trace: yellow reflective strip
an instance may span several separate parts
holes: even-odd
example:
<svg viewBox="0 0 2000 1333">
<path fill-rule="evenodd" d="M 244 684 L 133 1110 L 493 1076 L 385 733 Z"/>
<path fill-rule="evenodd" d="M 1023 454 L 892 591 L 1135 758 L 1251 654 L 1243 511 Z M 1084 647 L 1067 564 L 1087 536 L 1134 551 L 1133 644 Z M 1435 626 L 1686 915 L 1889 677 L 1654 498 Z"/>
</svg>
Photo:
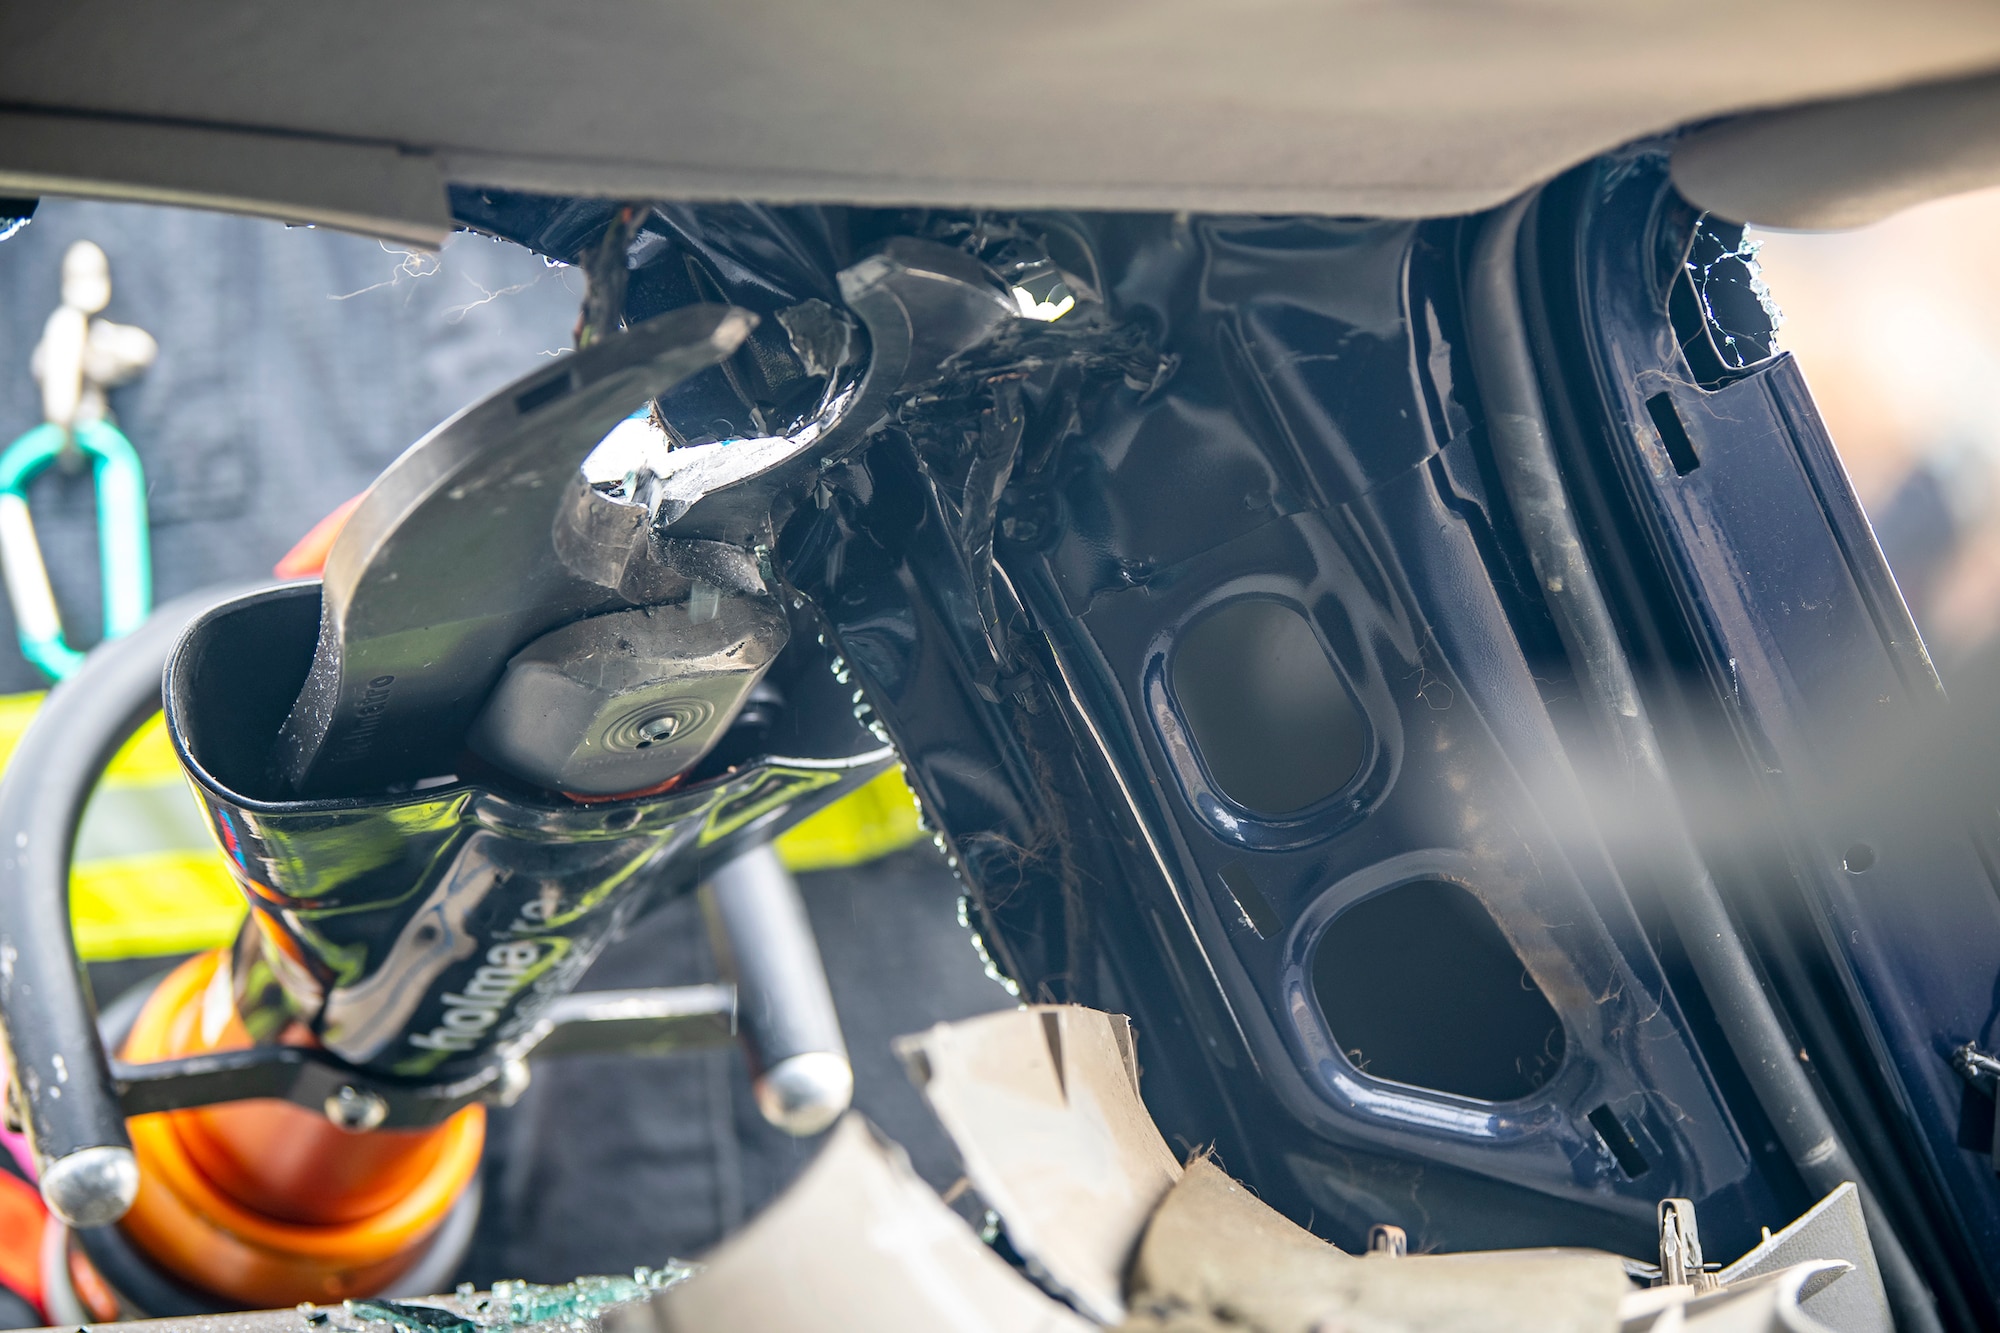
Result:
<svg viewBox="0 0 2000 1333">
<path fill-rule="evenodd" d="M 185 952 L 223 945 L 232 940 L 245 912 L 243 899 L 216 849 L 188 848 L 82 862 L 72 872 L 72 922 L 81 956 L 92 961 Z M 779 837 L 776 846 L 789 869 L 804 871 L 860 865 L 923 840 L 916 804 L 898 769 L 891 769 Z M 99 786 L 125 788 L 185 782 L 161 716 L 155 714 L 115 756 Z M 0 696 L 0 764 L 5 764 L 45 695 L 40 691 Z"/>
<path fill-rule="evenodd" d="M 796 872 L 853 866 L 872 861 L 914 844 L 924 839 L 915 799 L 903 778 L 900 766 L 887 771 L 782 834 L 773 844 L 787 867 Z"/>
<path fill-rule="evenodd" d="M 178 784 L 184 780 L 161 714 L 155 714 L 128 740 L 108 766 L 99 786 Z M 7 762 L 46 694 L 39 691 L 0 696 L 0 767 Z"/>
<path fill-rule="evenodd" d="M 10 695 L 0 695 L 0 766 L 10 757 L 45 695 L 44 690 Z"/>
<path fill-rule="evenodd" d="M 187 952 L 227 944 L 247 909 L 217 850 L 198 846 L 78 863 L 71 875 L 71 917 L 80 955 L 89 962 Z M 114 758 L 100 786 L 133 787 L 171 784 L 178 799 L 189 799 L 161 717 L 155 714 Z M 0 696 L 0 765 L 9 758 L 43 700 L 42 691 Z"/>
<path fill-rule="evenodd" d="M 189 849 L 98 860 L 74 866 L 71 878 L 71 923 L 81 958 L 97 961 L 188 952 L 225 945 L 233 939 L 247 908 L 218 851 Z"/>
<path fill-rule="evenodd" d="M 99 783 L 99 788 L 147 785 L 169 785 L 184 789 L 185 779 L 166 727 L 163 714 L 155 714 L 136 732 L 112 759 Z"/>
</svg>

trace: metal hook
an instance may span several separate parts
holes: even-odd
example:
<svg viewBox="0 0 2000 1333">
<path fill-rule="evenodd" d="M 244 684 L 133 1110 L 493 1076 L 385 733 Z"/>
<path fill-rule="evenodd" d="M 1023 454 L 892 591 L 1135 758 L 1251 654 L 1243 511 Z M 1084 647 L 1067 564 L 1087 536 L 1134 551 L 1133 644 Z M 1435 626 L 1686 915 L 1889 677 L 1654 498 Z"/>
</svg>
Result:
<svg viewBox="0 0 2000 1333">
<path fill-rule="evenodd" d="M 31 481 L 73 445 L 91 460 L 96 494 L 104 639 L 119 637 L 137 628 L 151 611 L 152 593 L 146 489 L 142 466 L 128 438 L 108 420 L 77 421 L 69 431 L 47 421 L 23 434 L 0 456 L 0 561 L 21 647 L 26 658 L 54 682 L 68 677 L 83 662 L 83 655 L 68 644 L 32 520 L 26 489 Z"/>
</svg>

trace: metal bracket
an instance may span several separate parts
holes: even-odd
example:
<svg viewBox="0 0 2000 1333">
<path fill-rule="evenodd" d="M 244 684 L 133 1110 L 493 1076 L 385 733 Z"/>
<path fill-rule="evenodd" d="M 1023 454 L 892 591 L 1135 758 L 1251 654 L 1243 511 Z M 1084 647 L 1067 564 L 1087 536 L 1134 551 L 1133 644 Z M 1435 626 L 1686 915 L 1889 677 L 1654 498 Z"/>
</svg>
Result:
<svg viewBox="0 0 2000 1333">
<path fill-rule="evenodd" d="M 1662 1199 L 1658 1206 L 1659 1248 L 1659 1275 L 1655 1282 L 1656 1286 L 1691 1286 L 1699 1290 L 1711 1290 L 1720 1286 L 1715 1274 L 1720 1268 L 1720 1264 L 1709 1264 L 1704 1261 L 1694 1206 L 1691 1200 L 1680 1198 Z"/>
<path fill-rule="evenodd" d="M 1952 1065 L 1968 1085 L 2000 1100 L 2000 1058 L 1984 1052 L 1974 1042 L 1968 1042 L 1953 1050 L 1951 1057 Z M 2000 1109 L 1996 1109 L 1989 1153 L 1995 1172 L 2000 1174 Z"/>
<path fill-rule="evenodd" d="M 501 1052 L 501 1059 L 467 1078 L 444 1084 L 396 1084 L 363 1072 L 319 1049 L 285 1046 L 265 1046 L 141 1064 L 112 1060 L 113 1083 L 124 1115 L 131 1116 L 257 1098 L 277 1098 L 314 1110 L 349 1128 L 410 1128 L 434 1125 L 472 1103 L 510 1104 L 528 1084 L 527 1061 L 572 1054 L 654 1055 L 726 1045 L 736 1036 L 736 990 L 726 983 L 679 987 L 573 993 L 553 1001 L 537 1025 Z"/>
<path fill-rule="evenodd" d="M 1367 1255 L 1391 1258 L 1402 1258 L 1408 1255 L 1408 1242 L 1406 1230 L 1398 1225 L 1378 1223 L 1371 1226 L 1368 1240 Z"/>
<path fill-rule="evenodd" d="M 1951 1058 L 1954 1067 L 1965 1080 L 1973 1086 L 1991 1092 L 2000 1082 L 2000 1058 L 1981 1051 L 1975 1043 L 1968 1042 L 1953 1050 Z"/>
</svg>

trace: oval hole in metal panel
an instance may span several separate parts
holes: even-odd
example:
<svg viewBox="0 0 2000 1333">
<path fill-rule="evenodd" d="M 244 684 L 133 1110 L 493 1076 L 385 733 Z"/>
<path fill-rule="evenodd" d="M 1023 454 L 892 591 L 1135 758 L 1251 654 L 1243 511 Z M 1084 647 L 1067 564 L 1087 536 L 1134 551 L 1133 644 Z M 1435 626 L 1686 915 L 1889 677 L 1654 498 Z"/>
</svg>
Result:
<svg viewBox="0 0 2000 1333">
<path fill-rule="evenodd" d="M 1485 907 L 1465 888 L 1444 880 L 1419 880 L 1365 899 L 1339 914 L 1323 934 L 1313 960 L 1313 985 L 1333 1037 L 1355 1067 L 1374 1077 L 1486 1101 L 1508 1101 L 1527 1096 L 1548 1080 L 1562 1061 L 1566 1044 L 1561 1020 Z"/>
<path fill-rule="evenodd" d="M 1337 793 L 1352 780 L 1366 755 L 1367 726 L 1309 623 L 1289 605 L 1260 597 L 1236 601 L 1198 621 L 1181 635 L 1174 651 L 1172 688 L 1200 758 L 1217 787 L 1233 802 L 1264 815 L 1283 815 L 1306 808 Z"/>
</svg>

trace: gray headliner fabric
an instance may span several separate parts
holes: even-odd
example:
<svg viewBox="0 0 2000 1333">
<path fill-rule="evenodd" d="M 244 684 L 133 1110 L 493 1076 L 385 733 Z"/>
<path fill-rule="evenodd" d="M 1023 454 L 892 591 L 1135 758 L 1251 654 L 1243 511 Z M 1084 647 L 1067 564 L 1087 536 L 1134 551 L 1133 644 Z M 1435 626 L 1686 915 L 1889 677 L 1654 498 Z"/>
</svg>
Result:
<svg viewBox="0 0 2000 1333">
<path fill-rule="evenodd" d="M 1804 106 L 1730 120 L 1696 133 L 1675 145 L 1672 168 L 1675 184 L 1692 202 L 1725 216 L 1776 228 L 1831 229 L 1865 225 L 1926 199 L 2000 183 L 2000 76 L 1988 76 Z"/>
<path fill-rule="evenodd" d="M 1017 0 L 998 6 L 950 0 L 853 0 L 834 11 L 798 0 L 402 3 L 398 0 L 275 6 L 256 0 L 159 5 L 143 0 L 36 0 L 0 7 L 0 106 L 105 113 L 196 127 L 158 151 L 98 173 L 196 179 L 221 198 L 234 162 L 278 194 L 292 187 L 239 141 L 204 145 L 199 126 L 229 126 L 338 139 L 394 157 L 354 159 L 352 193 L 412 214 L 407 171 L 430 168 L 443 180 L 600 194 L 1010 206 L 1137 207 L 1419 215 L 1479 209 L 1618 143 L 1717 115 L 2000 68 L 2000 8 L 1975 0 L 1511 0 L 1236 0 Z M 23 181 L 71 168 L 34 155 L 46 121 L 0 133 L 0 188 L 10 166 L 35 157 Z M 341 166 L 326 167 L 300 213 L 336 208 Z M 78 159 L 107 152 L 84 138 L 69 150 Z"/>
</svg>

